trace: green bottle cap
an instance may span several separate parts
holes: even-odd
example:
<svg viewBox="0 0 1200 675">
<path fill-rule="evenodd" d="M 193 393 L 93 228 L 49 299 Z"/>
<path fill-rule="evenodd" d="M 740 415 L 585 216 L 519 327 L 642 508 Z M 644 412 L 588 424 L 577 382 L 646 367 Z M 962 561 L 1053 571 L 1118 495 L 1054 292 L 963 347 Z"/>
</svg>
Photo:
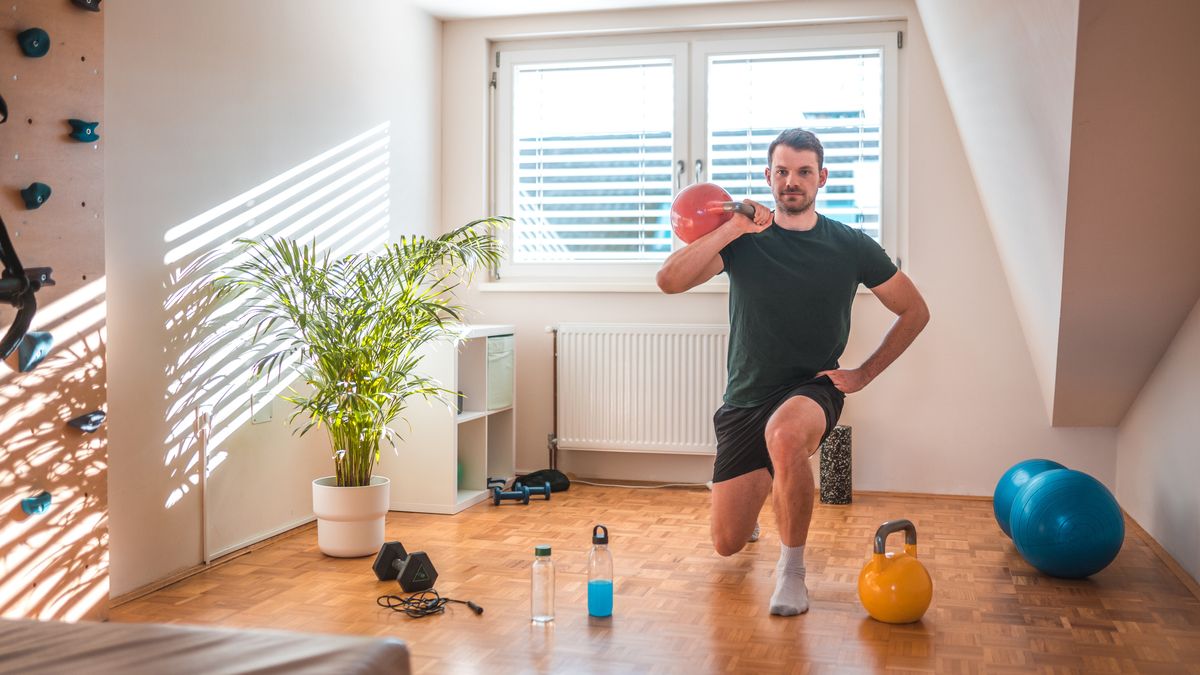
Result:
<svg viewBox="0 0 1200 675">
<path fill-rule="evenodd" d="M 535 557 L 551 556 L 551 545 L 537 545 L 535 548 Z"/>
</svg>

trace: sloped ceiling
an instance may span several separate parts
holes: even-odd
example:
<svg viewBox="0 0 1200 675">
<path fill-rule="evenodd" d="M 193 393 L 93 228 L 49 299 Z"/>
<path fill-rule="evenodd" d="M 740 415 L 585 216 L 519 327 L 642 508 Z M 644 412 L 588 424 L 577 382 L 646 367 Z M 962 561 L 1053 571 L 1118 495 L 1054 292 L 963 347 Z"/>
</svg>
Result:
<svg viewBox="0 0 1200 675">
<path fill-rule="evenodd" d="M 1122 0 L 915 0 L 965 148 L 1019 314 L 1052 424 L 1059 426 L 1117 426 L 1200 295 L 1200 217 L 1192 203 L 1200 185 L 1200 56 L 1188 34 L 1200 23 L 1200 4 L 1191 0 L 1157 0 L 1135 3 Z"/>
<path fill-rule="evenodd" d="M 1194 34 L 1200 23 L 1200 3 L 1192 0 L 1154 0 L 1134 3 L 1123 0 L 1083 0 L 1080 6 L 1073 123 L 1054 420 L 1059 425 L 1118 425 L 1200 296 L 1200 89 L 1200 53 Z"/>
</svg>

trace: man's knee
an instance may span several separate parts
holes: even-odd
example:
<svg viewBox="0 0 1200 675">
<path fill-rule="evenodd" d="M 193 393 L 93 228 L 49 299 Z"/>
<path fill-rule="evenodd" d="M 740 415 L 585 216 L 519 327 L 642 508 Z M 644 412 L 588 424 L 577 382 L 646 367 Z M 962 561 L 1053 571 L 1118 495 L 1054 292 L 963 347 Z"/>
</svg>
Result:
<svg viewBox="0 0 1200 675">
<path fill-rule="evenodd" d="M 797 461 L 806 461 L 816 451 L 824 428 L 818 428 L 814 425 L 794 424 L 782 424 L 768 430 L 766 440 L 773 462 L 777 469 L 784 468 Z"/>
<path fill-rule="evenodd" d="M 724 519 L 713 519 L 710 529 L 713 547 L 718 554 L 724 557 L 734 555 L 745 547 L 748 537 L 737 533 L 738 527 L 731 527 L 732 522 Z"/>
<path fill-rule="evenodd" d="M 720 555 L 724 557 L 732 556 L 743 549 L 746 545 L 747 541 L 746 537 L 741 537 L 731 536 L 727 533 L 718 533 L 715 529 L 712 533 L 712 539 L 714 550 Z"/>
</svg>

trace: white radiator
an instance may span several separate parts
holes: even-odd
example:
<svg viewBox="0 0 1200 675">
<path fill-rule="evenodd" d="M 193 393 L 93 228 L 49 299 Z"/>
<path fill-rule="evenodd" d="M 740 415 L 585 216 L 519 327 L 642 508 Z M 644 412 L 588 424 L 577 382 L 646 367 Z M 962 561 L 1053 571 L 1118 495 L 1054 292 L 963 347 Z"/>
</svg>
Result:
<svg viewBox="0 0 1200 675">
<path fill-rule="evenodd" d="M 720 405 L 725 386 L 728 325 L 591 324 L 562 324 L 557 328 L 556 383 L 557 448 L 564 449 L 714 455 L 716 446 L 711 417 Z"/>
</svg>

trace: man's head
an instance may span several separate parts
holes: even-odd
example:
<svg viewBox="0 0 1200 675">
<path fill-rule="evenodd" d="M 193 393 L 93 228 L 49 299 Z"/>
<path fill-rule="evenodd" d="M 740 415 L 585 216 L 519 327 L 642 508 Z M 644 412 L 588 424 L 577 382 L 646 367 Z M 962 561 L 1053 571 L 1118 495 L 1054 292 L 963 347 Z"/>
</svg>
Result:
<svg viewBox="0 0 1200 675">
<path fill-rule="evenodd" d="M 823 166 L 823 147 L 815 135 L 802 129 L 790 129 L 781 133 L 771 144 L 768 151 L 769 164 L 765 172 L 779 211 L 792 216 L 800 215 L 813 208 L 818 190 L 826 183 L 828 172 Z"/>
</svg>

